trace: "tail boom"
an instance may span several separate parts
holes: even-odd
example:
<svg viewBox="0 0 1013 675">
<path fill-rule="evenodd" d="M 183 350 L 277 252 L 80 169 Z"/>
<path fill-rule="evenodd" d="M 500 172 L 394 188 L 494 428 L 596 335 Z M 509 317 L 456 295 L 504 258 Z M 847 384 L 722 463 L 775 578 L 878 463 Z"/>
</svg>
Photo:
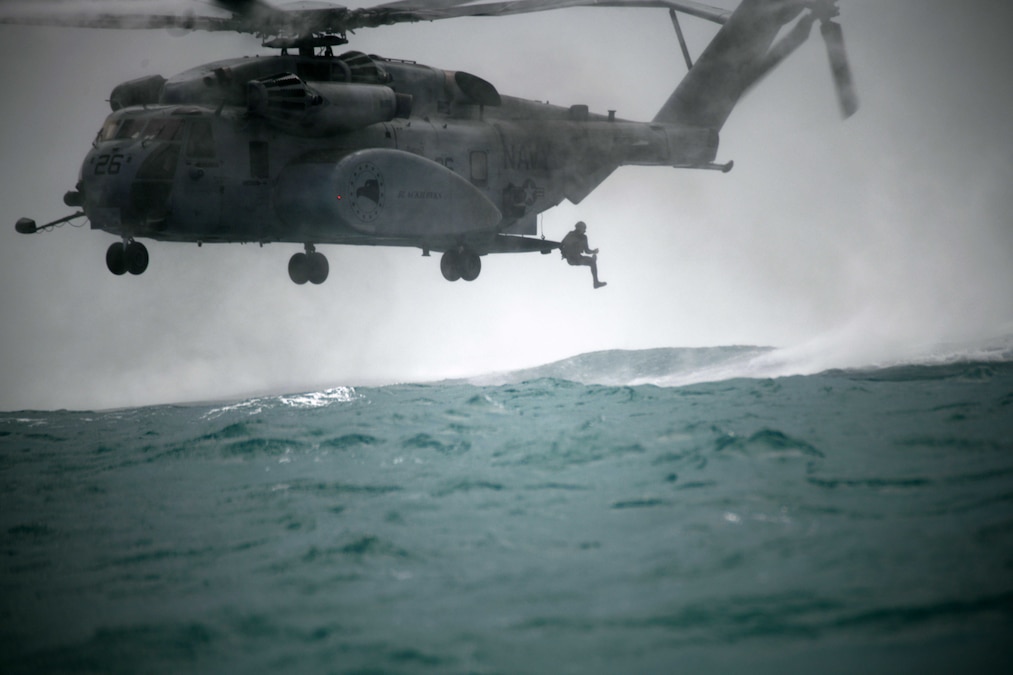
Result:
<svg viewBox="0 0 1013 675">
<path fill-rule="evenodd" d="M 654 122 L 706 128 L 720 130 L 742 95 L 786 55 L 782 49 L 771 50 L 772 44 L 782 27 L 796 19 L 805 8 L 805 4 L 799 0 L 743 0 L 705 50 L 692 68 L 654 118 Z"/>
</svg>

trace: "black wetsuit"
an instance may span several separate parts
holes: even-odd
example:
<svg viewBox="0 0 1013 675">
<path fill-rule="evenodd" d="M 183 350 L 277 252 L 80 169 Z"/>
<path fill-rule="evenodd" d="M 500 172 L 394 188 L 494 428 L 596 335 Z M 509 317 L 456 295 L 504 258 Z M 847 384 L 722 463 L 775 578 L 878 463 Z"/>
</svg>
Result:
<svg viewBox="0 0 1013 675">
<path fill-rule="evenodd" d="M 587 236 L 578 230 L 573 230 L 564 237 L 560 244 L 560 250 L 564 258 L 572 266 L 590 266 L 595 288 L 603 287 L 604 282 L 599 282 L 596 262 L 596 258 L 589 246 Z M 585 253 L 593 254 L 589 256 L 581 255 Z"/>
</svg>

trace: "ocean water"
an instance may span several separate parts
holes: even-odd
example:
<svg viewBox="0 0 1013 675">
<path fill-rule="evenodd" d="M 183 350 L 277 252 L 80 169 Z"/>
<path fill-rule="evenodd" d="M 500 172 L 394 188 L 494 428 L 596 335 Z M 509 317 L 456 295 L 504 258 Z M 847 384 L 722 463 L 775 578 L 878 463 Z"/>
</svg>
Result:
<svg viewBox="0 0 1013 675">
<path fill-rule="evenodd" d="M 904 673 L 1013 673 L 1013 355 L 1009 350 L 881 367 L 778 377 L 755 376 L 777 355 L 768 349 L 732 348 L 596 353 L 536 369 L 463 381 L 323 391 L 219 403 L 91 412 L 0 413 L 0 672 L 6 673 Z"/>
</svg>

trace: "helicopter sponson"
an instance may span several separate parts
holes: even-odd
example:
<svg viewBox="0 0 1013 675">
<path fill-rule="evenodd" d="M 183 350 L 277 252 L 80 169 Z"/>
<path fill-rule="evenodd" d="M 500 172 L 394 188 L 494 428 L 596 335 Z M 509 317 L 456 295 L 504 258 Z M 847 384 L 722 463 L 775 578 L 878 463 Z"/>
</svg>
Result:
<svg viewBox="0 0 1013 675">
<path fill-rule="evenodd" d="M 275 210 L 281 220 L 321 238 L 337 224 L 368 235 L 412 238 L 422 241 L 472 233 L 493 232 L 503 219 L 503 213 L 489 198 L 467 180 L 445 166 L 420 156 L 399 150 L 371 148 L 352 152 L 334 162 L 306 161 L 293 163 L 281 171 L 274 189 Z M 448 220 L 448 212 L 457 216 Z"/>
</svg>

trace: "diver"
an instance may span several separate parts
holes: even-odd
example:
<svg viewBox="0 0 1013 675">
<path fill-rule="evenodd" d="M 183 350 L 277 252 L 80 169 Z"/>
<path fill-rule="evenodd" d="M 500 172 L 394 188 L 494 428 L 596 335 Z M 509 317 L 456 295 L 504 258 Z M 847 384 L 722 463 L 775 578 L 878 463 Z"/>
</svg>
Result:
<svg viewBox="0 0 1013 675">
<path fill-rule="evenodd" d="M 590 266 L 595 289 L 606 286 L 607 282 L 599 281 L 596 262 L 598 249 L 590 249 L 586 233 L 586 224 L 582 221 L 576 223 L 575 228 L 564 237 L 560 245 L 560 250 L 563 258 L 572 266 Z M 582 255 L 586 253 L 591 255 Z"/>
</svg>

